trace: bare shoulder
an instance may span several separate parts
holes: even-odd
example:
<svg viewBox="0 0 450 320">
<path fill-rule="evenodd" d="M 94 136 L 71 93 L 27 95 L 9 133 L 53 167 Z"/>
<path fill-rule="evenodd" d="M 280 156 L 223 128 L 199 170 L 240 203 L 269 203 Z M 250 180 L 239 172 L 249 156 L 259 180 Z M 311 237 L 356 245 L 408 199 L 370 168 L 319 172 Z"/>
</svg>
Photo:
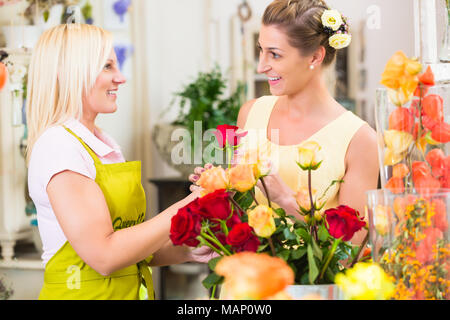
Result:
<svg viewBox="0 0 450 320">
<path fill-rule="evenodd" d="M 256 101 L 258 99 L 252 99 L 243 104 L 240 109 L 238 116 L 237 122 L 237 126 L 240 128 L 244 128 L 245 125 L 247 120 L 248 115 L 252 107 Z"/>
<path fill-rule="evenodd" d="M 358 162 L 362 159 L 371 163 L 375 161 L 377 164 L 378 158 L 377 135 L 375 130 L 367 124 L 364 124 L 355 134 L 352 139 L 350 143 L 347 151 L 346 160 L 347 164 L 355 159 L 359 159 Z"/>
</svg>

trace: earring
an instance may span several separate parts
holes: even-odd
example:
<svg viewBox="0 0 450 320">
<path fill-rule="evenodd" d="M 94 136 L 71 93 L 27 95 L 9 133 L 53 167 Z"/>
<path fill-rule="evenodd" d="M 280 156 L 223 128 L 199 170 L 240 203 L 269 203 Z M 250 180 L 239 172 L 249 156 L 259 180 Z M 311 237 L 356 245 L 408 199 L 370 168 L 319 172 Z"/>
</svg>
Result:
<svg viewBox="0 0 450 320">
<path fill-rule="evenodd" d="M 309 65 L 310 70 L 314 70 L 315 66 L 311 64 L 310 67 Z"/>
</svg>

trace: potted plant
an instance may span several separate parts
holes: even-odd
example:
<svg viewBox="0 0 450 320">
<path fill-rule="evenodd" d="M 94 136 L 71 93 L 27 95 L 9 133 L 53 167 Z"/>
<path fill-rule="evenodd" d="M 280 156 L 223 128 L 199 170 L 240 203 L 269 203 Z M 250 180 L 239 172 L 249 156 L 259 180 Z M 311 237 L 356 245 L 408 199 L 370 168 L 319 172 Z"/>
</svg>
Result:
<svg viewBox="0 0 450 320">
<path fill-rule="evenodd" d="M 211 132 L 207 132 L 209 128 L 214 128 L 221 123 L 235 124 L 243 99 L 244 86 L 239 84 L 236 90 L 229 95 L 226 95 L 227 81 L 218 66 L 207 72 L 199 72 L 192 82 L 184 86 L 182 90 L 175 93 L 170 105 L 172 108 L 175 104 L 180 108 L 177 118 L 169 123 L 160 123 L 155 125 L 152 136 L 157 149 L 164 160 L 186 177 L 197 167 L 209 162 L 215 163 L 220 162 L 216 156 L 220 156 L 214 148 L 206 148 L 213 142 L 214 136 Z"/>
</svg>

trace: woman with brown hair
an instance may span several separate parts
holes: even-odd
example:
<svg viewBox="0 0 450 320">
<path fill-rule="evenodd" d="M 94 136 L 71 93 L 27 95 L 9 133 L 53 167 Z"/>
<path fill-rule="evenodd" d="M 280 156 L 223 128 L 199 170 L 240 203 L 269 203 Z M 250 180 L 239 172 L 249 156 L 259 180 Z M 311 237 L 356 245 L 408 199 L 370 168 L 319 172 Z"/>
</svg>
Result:
<svg viewBox="0 0 450 320">
<path fill-rule="evenodd" d="M 269 191 L 271 200 L 285 209 L 288 213 L 303 219 L 297 212 L 298 208 L 295 197 L 297 192 L 308 187 L 308 174 L 297 166 L 298 147 L 307 142 L 315 142 L 320 145 L 323 158 L 320 168 L 312 173 L 312 188 L 320 197 L 333 180 L 343 180 L 345 182 L 336 184 L 327 191 L 325 199 L 326 203 L 322 211 L 343 204 L 354 208 L 364 215 L 365 191 L 376 188 L 379 171 L 375 131 L 365 122 L 339 104 L 332 96 L 327 88 L 324 75 L 326 68 L 330 66 L 336 57 L 336 51 L 349 45 L 351 38 L 345 18 L 336 10 L 331 10 L 323 0 L 275 0 L 265 9 L 259 36 L 260 59 L 257 71 L 267 76 L 272 96 L 266 96 L 246 102 L 241 108 L 236 125 L 246 131 L 256 130 L 263 133 L 260 142 L 268 145 L 271 152 L 271 159 L 276 165 L 277 171 L 264 179 Z M 366 231 L 361 231 L 351 241 L 358 245 L 366 235 Z M 259 203 L 267 202 L 262 192 L 257 189 L 257 198 Z M 191 178 L 195 182 L 201 170 L 197 170 Z"/>
</svg>

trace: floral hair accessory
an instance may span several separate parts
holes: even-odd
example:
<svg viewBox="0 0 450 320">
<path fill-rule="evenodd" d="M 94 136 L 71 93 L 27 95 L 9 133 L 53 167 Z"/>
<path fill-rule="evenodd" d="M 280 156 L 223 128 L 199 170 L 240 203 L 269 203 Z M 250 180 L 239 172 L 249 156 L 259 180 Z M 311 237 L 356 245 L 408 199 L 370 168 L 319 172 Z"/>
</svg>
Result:
<svg viewBox="0 0 450 320">
<path fill-rule="evenodd" d="M 336 10 L 334 9 L 332 10 L 325 10 L 321 18 L 322 23 L 324 28 L 324 32 L 329 35 L 329 42 L 330 46 L 336 49 L 341 49 L 346 47 L 350 44 L 351 40 L 351 36 L 348 32 L 348 25 L 345 18 Z"/>
</svg>

